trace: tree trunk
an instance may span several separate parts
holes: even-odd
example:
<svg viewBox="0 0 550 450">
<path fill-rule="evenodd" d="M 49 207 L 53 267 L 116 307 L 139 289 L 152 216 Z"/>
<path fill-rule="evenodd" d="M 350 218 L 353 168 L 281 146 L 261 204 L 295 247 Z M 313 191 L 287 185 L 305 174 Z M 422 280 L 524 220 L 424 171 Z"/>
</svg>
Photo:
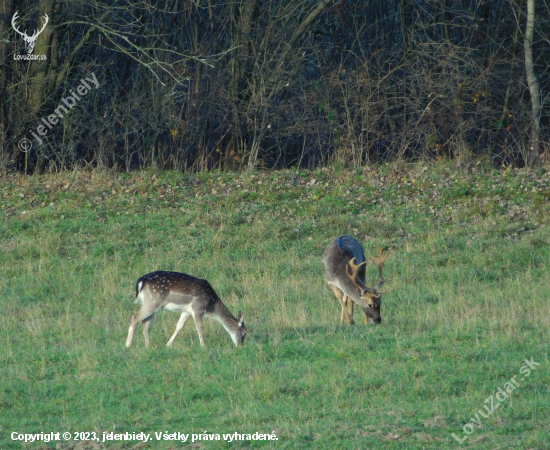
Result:
<svg viewBox="0 0 550 450">
<path fill-rule="evenodd" d="M 540 90 L 538 80 L 535 75 L 532 48 L 535 20 L 535 0 L 527 0 L 527 21 L 525 38 L 524 42 L 524 46 L 526 73 L 531 99 L 531 132 L 529 148 L 526 154 L 526 165 L 532 165 L 538 163 L 539 159 L 540 127 L 540 112 L 541 108 L 540 101 Z"/>
<path fill-rule="evenodd" d="M 43 104 L 48 96 L 48 71 L 51 61 L 51 56 L 50 47 L 53 30 L 53 5 L 51 0 L 40 0 L 39 5 L 40 17 L 36 27 L 40 28 L 43 14 L 47 14 L 50 20 L 36 41 L 34 52 L 35 56 L 45 54 L 49 59 L 29 61 L 30 68 L 28 88 L 28 110 L 32 118 L 38 122 L 40 119 L 40 111 Z M 39 147 L 36 150 L 37 154 L 36 173 L 43 173 L 46 165 L 48 161 Z"/>
</svg>

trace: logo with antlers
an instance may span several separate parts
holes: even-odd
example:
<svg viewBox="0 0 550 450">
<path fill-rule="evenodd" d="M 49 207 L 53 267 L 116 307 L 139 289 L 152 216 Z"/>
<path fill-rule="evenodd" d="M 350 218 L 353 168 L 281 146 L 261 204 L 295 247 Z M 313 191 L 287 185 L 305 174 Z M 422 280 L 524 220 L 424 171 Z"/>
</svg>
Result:
<svg viewBox="0 0 550 450">
<path fill-rule="evenodd" d="M 17 10 L 13 17 L 11 22 L 12 26 L 17 33 L 21 35 L 25 43 L 27 54 L 30 55 L 32 54 L 35 46 L 35 43 L 38 37 L 42 32 L 45 28 L 49 20 L 48 14 L 44 14 L 43 22 L 43 26 L 40 30 L 36 30 L 31 36 L 28 36 L 26 32 L 27 30 L 24 32 L 19 31 L 15 23 L 18 16 L 18 12 Z"/>
</svg>

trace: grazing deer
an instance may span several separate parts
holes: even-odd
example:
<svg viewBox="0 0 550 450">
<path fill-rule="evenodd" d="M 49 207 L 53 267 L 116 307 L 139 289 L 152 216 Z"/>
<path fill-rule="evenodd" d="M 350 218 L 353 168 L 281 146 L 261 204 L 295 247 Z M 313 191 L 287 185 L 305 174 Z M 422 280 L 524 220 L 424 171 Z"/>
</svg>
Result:
<svg viewBox="0 0 550 450">
<path fill-rule="evenodd" d="M 244 324 L 242 312 L 238 312 L 238 318 L 234 317 L 226 307 L 206 280 L 200 279 L 181 273 L 174 272 L 156 271 L 143 276 L 136 281 L 136 302 L 142 305 L 142 309 L 132 316 L 125 347 L 131 346 L 135 330 L 138 323 L 142 321 L 146 347 L 150 346 L 149 331 L 150 322 L 156 312 L 163 308 L 170 311 L 181 312 L 175 331 L 167 343 L 168 347 L 172 345 L 176 337 L 184 326 L 188 318 L 192 315 L 199 337 L 201 346 L 205 346 L 202 325 L 202 317 L 210 317 L 220 322 L 228 333 L 236 346 L 242 345 L 247 331 Z"/>
<path fill-rule="evenodd" d="M 380 256 L 371 258 L 378 266 L 379 279 L 376 287 L 370 288 L 365 285 L 366 267 L 367 263 L 362 246 L 356 239 L 348 236 L 341 236 L 336 239 L 325 249 L 324 256 L 326 271 L 326 280 L 341 304 L 342 309 L 340 325 L 344 325 L 344 316 L 349 320 L 350 325 L 354 324 L 353 316 L 354 302 L 361 307 L 365 315 L 365 323 L 381 323 L 380 310 L 382 294 L 387 293 L 379 290 L 383 283 L 389 280 L 382 277 L 382 269 L 389 254 L 380 249 Z M 349 306 L 352 311 L 347 311 Z"/>
</svg>

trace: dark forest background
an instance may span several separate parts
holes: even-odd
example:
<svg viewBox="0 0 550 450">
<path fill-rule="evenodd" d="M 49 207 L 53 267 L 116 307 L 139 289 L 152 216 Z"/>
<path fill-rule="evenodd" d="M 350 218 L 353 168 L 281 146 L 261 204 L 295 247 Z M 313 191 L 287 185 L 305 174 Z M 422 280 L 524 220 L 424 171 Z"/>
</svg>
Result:
<svg viewBox="0 0 550 450">
<path fill-rule="evenodd" d="M 266 0 L 124 1 L 24 1 L 0 0 L 0 172 L 39 173 L 90 167 L 130 170 L 151 166 L 184 171 L 235 170 L 250 168 L 312 167 L 333 162 L 352 166 L 381 161 L 452 158 L 485 158 L 497 165 L 543 165 L 550 151 L 550 2 L 546 0 L 339 0 L 270 1 Z M 100 85 L 84 95 L 42 139 L 42 146 L 30 134 L 93 72 Z M 22 37 L 11 25 L 17 11 L 16 28 L 30 35 L 49 19 L 36 41 L 33 55 L 46 55 L 46 60 L 27 61 L 16 58 L 27 53 Z M 32 142 L 32 148 L 19 143 L 24 137 Z"/>
</svg>

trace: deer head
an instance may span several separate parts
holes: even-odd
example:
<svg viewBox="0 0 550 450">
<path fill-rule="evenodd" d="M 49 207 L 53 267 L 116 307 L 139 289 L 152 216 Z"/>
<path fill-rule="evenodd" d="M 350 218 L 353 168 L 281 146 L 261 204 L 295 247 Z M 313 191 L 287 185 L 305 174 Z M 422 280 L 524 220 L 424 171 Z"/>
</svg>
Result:
<svg viewBox="0 0 550 450">
<path fill-rule="evenodd" d="M 34 49 L 35 43 L 38 37 L 42 32 L 46 26 L 49 20 L 48 14 L 44 14 L 43 25 L 41 29 L 36 31 L 30 36 L 26 35 L 26 29 L 25 32 L 20 32 L 16 26 L 15 22 L 18 16 L 18 12 L 17 10 L 13 17 L 11 22 L 12 26 L 17 33 L 21 35 L 25 43 L 27 54 L 31 55 Z"/>
</svg>

